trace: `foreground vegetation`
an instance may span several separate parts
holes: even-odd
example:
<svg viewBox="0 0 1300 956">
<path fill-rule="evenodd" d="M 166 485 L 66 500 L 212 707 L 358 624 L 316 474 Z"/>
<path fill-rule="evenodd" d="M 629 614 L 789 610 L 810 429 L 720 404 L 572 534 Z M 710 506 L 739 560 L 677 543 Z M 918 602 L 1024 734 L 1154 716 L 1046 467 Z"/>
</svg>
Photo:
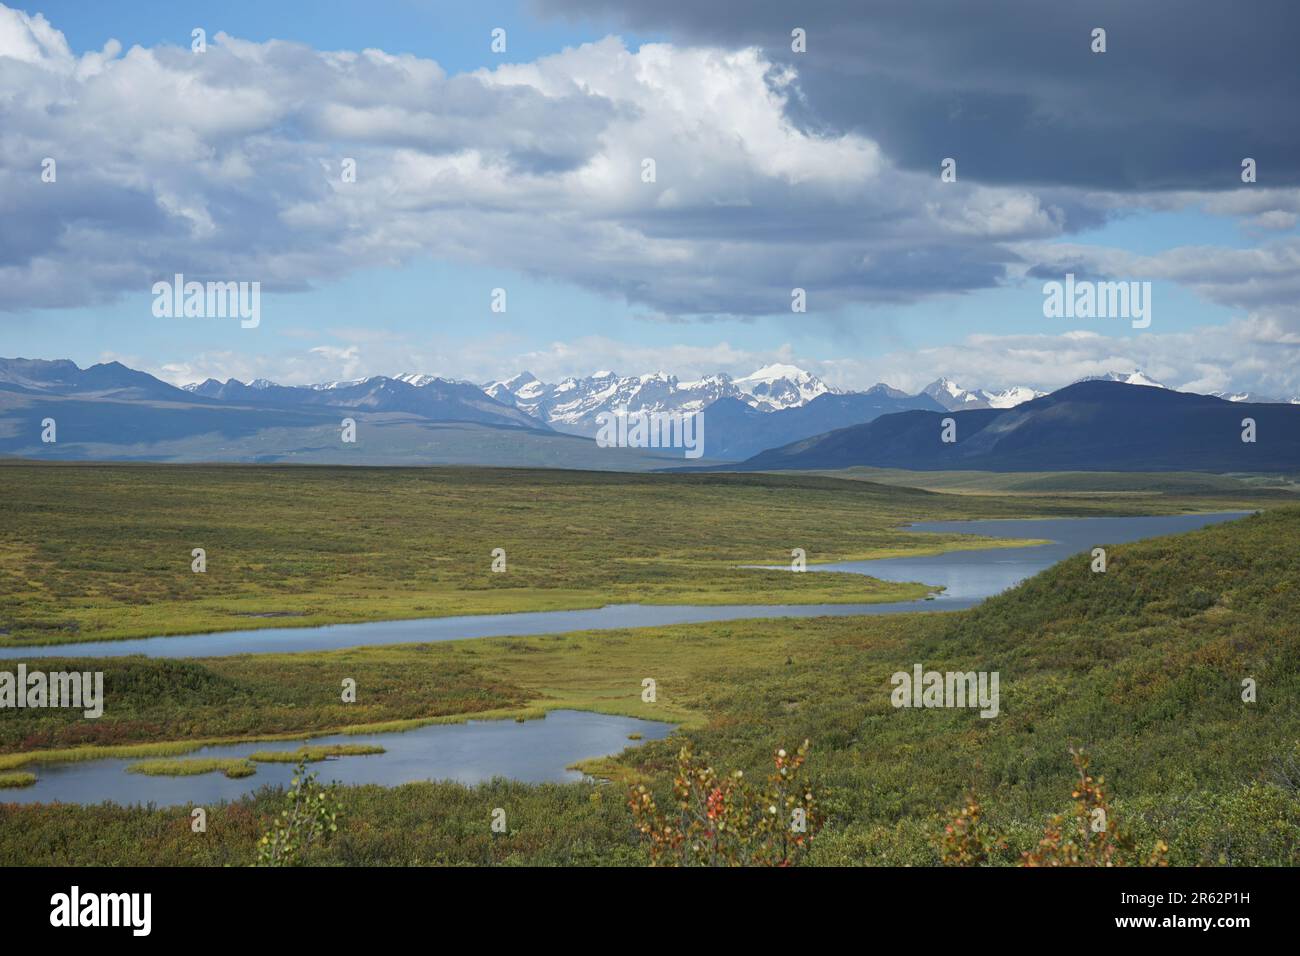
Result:
<svg viewBox="0 0 1300 956">
<path fill-rule="evenodd" d="M 946 495 L 837 478 L 758 474 L 644 475 L 518 470 L 0 463 L 0 646 L 477 613 L 585 608 L 612 603 L 804 603 L 908 600 L 924 595 L 921 585 L 883 583 L 852 574 L 791 575 L 742 565 L 788 565 L 796 547 L 813 563 L 1016 543 L 899 531 L 910 520 L 1150 513 L 1260 506 L 1295 496 L 1238 482 L 1225 488 L 1197 485 L 1165 499 L 1142 492 L 1082 498 Z M 206 572 L 190 570 L 195 547 L 206 550 Z M 492 573 L 493 549 L 505 551 L 506 572 Z"/>
<path fill-rule="evenodd" d="M 774 746 L 810 738 L 820 831 L 804 857 L 809 864 L 937 864 L 950 811 L 975 799 L 983 825 L 996 834 L 982 863 L 1014 864 L 1037 852 L 1044 861 L 1074 852 L 1061 841 L 1044 849 L 1045 827 L 1073 812 L 1071 746 L 1086 748 L 1127 840 L 1140 849 L 1165 845 L 1169 864 L 1297 865 L 1300 858 L 1300 511 L 1292 506 L 1180 536 L 1113 547 L 1106 574 L 1093 574 L 1083 554 L 968 612 L 873 617 L 769 620 L 197 661 L 105 660 L 107 696 L 116 703 L 98 722 L 51 711 L 6 714 L 0 746 L 19 764 L 31 749 L 189 737 L 335 730 L 346 725 L 464 719 L 464 715 L 533 716 L 565 706 L 679 722 L 675 734 L 585 766 L 616 782 L 533 786 L 500 780 L 477 787 L 440 783 L 340 788 L 338 833 L 305 851 L 302 861 L 323 864 L 638 864 L 650 861 L 627 805 L 627 786 L 644 786 L 660 807 L 671 805 L 674 768 L 683 743 L 711 765 L 760 779 L 770 771 Z M 188 809 L 0 805 L 0 863 L 248 864 L 284 797 L 266 789 L 253 798 L 208 810 L 208 833 L 191 833 Z M 999 671 L 1002 713 L 992 720 L 960 709 L 894 709 L 889 677 L 918 663 L 936 670 Z M 362 690 L 355 705 L 339 703 L 339 677 L 353 676 Z M 640 697 L 645 676 L 658 683 L 654 703 Z M 506 811 L 506 832 L 490 829 L 497 808 Z"/>
</svg>

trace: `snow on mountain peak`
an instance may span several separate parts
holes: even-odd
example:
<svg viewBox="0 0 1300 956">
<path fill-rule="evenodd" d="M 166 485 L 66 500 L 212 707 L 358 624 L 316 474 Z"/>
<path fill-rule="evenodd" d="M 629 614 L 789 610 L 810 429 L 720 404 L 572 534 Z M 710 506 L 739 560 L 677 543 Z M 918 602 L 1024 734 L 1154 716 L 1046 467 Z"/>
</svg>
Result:
<svg viewBox="0 0 1300 956">
<path fill-rule="evenodd" d="M 1014 407 L 1042 396 L 1047 393 L 1023 386 L 1013 386 L 998 392 L 991 392 L 980 390 L 980 394 L 984 396 L 990 408 L 1003 409 Z"/>
<path fill-rule="evenodd" d="M 734 387 L 747 396 L 750 404 L 764 410 L 779 410 L 803 405 L 822 394 L 834 391 L 812 374 L 795 366 L 777 363 L 762 367 L 749 375 L 734 380 Z"/>
<path fill-rule="evenodd" d="M 773 382 L 783 379 L 799 382 L 804 382 L 815 380 L 815 376 L 808 372 L 795 366 L 777 363 L 765 366 L 746 376 L 735 380 L 737 383 L 744 382 Z"/>
<path fill-rule="evenodd" d="M 366 378 L 360 378 L 351 380 L 334 381 L 309 385 L 307 387 L 313 390 L 322 391 L 331 390 L 349 387 L 361 384 L 370 379 Z"/>
<path fill-rule="evenodd" d="M 951 379 L 943 377 L 930 384 L 922 391 L 950 411 L 965 408 L 987 407 L 987 401 L 975 392 L 963 388 Z"/>
<path fill-rule="evenodd" d="M 1126 384 L 1160 388 L 1168 387 L 1144 374 L 1140 368 L 1128 373 L 1119 373 L 1112 371 L 1108 372 L 1103 375 L 1086 377 L 1081 381 L 1111 381 Z"/>
<path fill-rule="evenodd" d="M 394 377 L 394 380 L 402 382 L 418 387 L 423 387 L 434 382 L 439 380 L 438 376 L 420 373 L 404 373 Z"/>
<path fill-rule="evenodd" d="M 959 386 L 958 384 L 950 379 L 944 377 L 929 385 L 925 391 L 928 393 L 942 393 L 954 398 L 961 398 L 965 400 L 973 394 Z"/>
<path fill-rule="evenodd" d="M 1013 407 L 1041 396 L 1046 393 L 1024 386 L 1013 386 L 997 391 L 982 389 L 969 390 L 962 387 L 952 380 L 945 377 L 937 380 L 924 389 L 923 393 L 929 396 L 950 411 L 965 409 L 987 408 L 1004 409 Z"/>
</svg>

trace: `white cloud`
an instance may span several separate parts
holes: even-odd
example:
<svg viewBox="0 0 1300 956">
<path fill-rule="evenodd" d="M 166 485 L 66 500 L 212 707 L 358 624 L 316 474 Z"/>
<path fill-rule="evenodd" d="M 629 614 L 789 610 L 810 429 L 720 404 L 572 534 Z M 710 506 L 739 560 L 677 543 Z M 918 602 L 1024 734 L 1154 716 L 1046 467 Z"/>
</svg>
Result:
<svg viewBox="0 0 1300 956">
<path fill-rule="evenodd" d="M 835 387 L 861 390 L 879 382 L 914 392 L 944 375 L 967 387 L 1001 388 L 1021 384 L 1050 392 L 1090 375 L 1140 370 L 1169 386 L 1197 392 L 1242 391 L 1284 399 L 1300 396 L 1300 335 L 1258 319 L 1243 320 L 1172 334 L 1105 335 L 1086 329 L 1047 334 L 971 335 L 953 345 L 897 351 L 871 358 L 839 357 L 830 359 L 803 353 L 790 344 L 755 350 L 724 340 L 706 344 L 661 347 L 629 343 L 599 335 L 554 341 L 542 348 L 520 348 L 516 337 L 505 332 L 470 340 L 412 343 L 399 336 L 360 329 L 332 329 L 337 344 L 322 344 L 295 351 L 251 355 L 227 351 L 207 352 L 184 362 L 155 365 L 138 357 L 105 353 L 100 360 L 116 359 L 179 385 L 212 378 L 269 378 L 283 384 L 305 384 L 411 371 L 482 383 L 507 378 L 526 369 L 549 383 L 607 368 L 628 376 L 662 369 L 686 381 L 721 372 L 737 377 L 769 364 L 791 364 L 807 369 Z"/>
<path fill-rule="evenodd" d="M 1168 280 L 1181 284 L 1211 302 L 1250 313 L 1247 317 L 1257 324 L 1288 327 L 1300 334 L 1300 237 L 1289 236 L 1252 248 L 1229 248 L 1210 246 L 1180 246 L 1147 256 L 1113 248 L 1067 243 L 1025 243 L 1017 245 L 1036 276 L 1075 271 L 1122 281 Z"/>
<path fill-rule="evenodd" d="M 1015 254 L 1000 242 L 1059 236 L 1066 214 L 1023 189 L 961 188 L 891 166 L 873 141 L 857 134 L 816 134 L 793 126 L 784 109 L 798 79 L 756 51 L 648 44 L 632 52 L 614 37 L 529 62 L 451 76 L 433 61 L 379 51 L 323 52 L 283 40 L 255 43 L 218 33 L 202 55 L 174 45 L 122 50 L 116 42 L 78 59 L 47 21 L 0 6 L 0 89 L 20 92 L 0 98 L 0 211 L 8 233 L 0 245 L 0 309 L 100 303 L 171 274 L 261 281 L 267 291 L 299 289 L 363 267 L 393 265 L 417 255 L 500 267 L 577 283 L 670 315 L 752 315 L 786 311 L 791 286 L 816 287 L 813 310 L 997 285 Z M 39 183 L 40 159 L 58 160 L 58 182 Z M 339 178 L 345 156 L 357 161 L 356 183 Z M 656 182 L 640 178 L 645 158 L 656 160 Z"/>
<path fill-rule="evenodd" d="M 1197 392 L 1248 390 L 1264 396 L 1287 398 L 1300 395 L 1300 335 L 1283 334 L 1255 320 L 1247 319 L 1178 333 L 1111 336 L 1079 329 L 1054 334 L 972 335 L 952 345 L 893 353 L 876 359 L 849 359 L 826 363 L 809 363 L 830 382 L 859 389 L 880 380 L 912 392 L 945 375 L 968 387 L 999 387 L 1025 385 L 1050 391 L 1091 375 L 1142 369 L 1148 376 L 1169 386 Z"/>
<path fill-rule="evenodd" d="M 0 310 L 102 304 L 124 293 L 142 295 L 161 276 L 259 280 L 267 292 L 301 289 L 361 269 L 429 257 L 553 278 L 627 299 L 661 321 L 788 311 L 791 286 L 806 287 L 812 312 L 832 313 L 854 303 L 901 302 L 983 288 L 1074 265 L 1110 277 L 1175 281 L 1242 316 L 1217 330 L 1120 338 L 1075 334 L 971 338 L 951 346 L 866 359 L 802 357 L 790 349 L 748 349 L 729 343 L 652 349 L 594 336 L 532 349 L 505 335 L 464 343 L 410 343 L 369 330 L 301 331 L 303 351 L 246 355 L 218 351 L 151 369 L 178 383 L 205 377 L 271 378 L 293 384 L 408 369 L 486 381 L 526 367 L 546 379 L 611 367 L 629 373 L 664 367 L 685 377 L 720 371 L 742 374 L 773 361 L 798 363 L 845 387 L 864 387 L 880 380 L 913 389 L 944 373 L 980 385 L 1058 386 L 1086 374 L 1139 366 L 1173 384 L 1231 382 L 1231 387 L 1294 395 L 1300 320 L 1300 238 L 1282 235 L 1300 216 L 1300 190 L 1253 187 L 1217 192 L 1124 193 L 940 183 L 938 165 L 925 174 L 900 171 L 865 134 L 817 132 L 792 123 L 785 107 L 800 96 L 799 76 L 755 50 L 647 44 L 634 52 L 614 37 L 537 60 L 452 76 L 434 61 L 375 50 L 328 52 L 278 40 L 259 44 L 217 33 L 204 55 L 176 46 L 122 48 L 115 40 L 78 58 L 49 21 L 0 7 Z M 1254 248 L 1182 247 L 1150 255 L 1059 240 L 1073 229 L 1132 211 L 1192 209 L 1232 218 L 1276 238 Z M 57 158 L 58 182 L 39 182 L 44 156 Z M 342 158 L 357 159 L 358 182 L 340 182 Z M 640 180 L 644 158 L 656 160 L 657 182 Z"/>
</svg>

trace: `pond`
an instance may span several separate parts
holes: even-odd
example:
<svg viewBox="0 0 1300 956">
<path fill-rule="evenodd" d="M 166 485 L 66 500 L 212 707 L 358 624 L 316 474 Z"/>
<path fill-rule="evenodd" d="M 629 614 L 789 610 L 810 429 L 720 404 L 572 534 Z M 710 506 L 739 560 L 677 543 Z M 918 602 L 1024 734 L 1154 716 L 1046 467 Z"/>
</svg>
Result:
<svg viewBox="0 0 1300 956">
<path fill-rule="evenodd" d="M 542 719 L 519 722 L 511 720 L 470 721 L 463 724 L 431 724 L 402 732 L 316 737 L 306 740 L 209 746 L 184 755 L 179 759 L 210 757 L 244 757 L 257 751 L 293 751 L 305 744 L 376 744 L 386 749 L 382 754 L 334 757 L 311 765 L 322 783 L 398 785 L 422 780 L 453 780 L 470 786 L 500 776 L 526 782 L 565 782 L 583 779 L 582 773 L 565 768 L 581 760 L 617 753 L 634 743 L 628 735 L 639 733 L 644 740 L 662 739 L 674 729 L 672 724 L 586 712 L 555 710 Z M 0 790 L 0 802 L 41 803 L 61 802 L 91 804 L 108 801 L 123 805 L 151 802 L 159 806 L 213 803 L 234 800 L 267 785 L 288 786 L 294 767 L 292 763 L 257 763 L 255 775 L 232 780 L 219 772 L 188 776 L 154 776 L 128 772 L 126 768 L 144 758 L 30 764 L 22 769 L 37 774 L 37 783 L 25 788 Z"/>
</svg>

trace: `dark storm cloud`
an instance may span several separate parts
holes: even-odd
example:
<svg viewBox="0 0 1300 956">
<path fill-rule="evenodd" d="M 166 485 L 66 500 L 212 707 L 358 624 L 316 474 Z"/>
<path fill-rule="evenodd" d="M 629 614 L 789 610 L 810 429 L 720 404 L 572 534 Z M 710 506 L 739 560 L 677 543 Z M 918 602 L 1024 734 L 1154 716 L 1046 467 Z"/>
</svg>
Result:
<svg viewBox="0 0 1300 956">
<path fill-rule="evenodd" d="M 1114 190 L 1230 189 L 1240 185 L 1240 161 L 1248 155 L 1259 162 L 1261 185 L 1300 184 L 1300 70 L 1296 66 L 1296 44 L 1300 36 L 1300 3 L 1288 0 L 1236 3 L 1202 0 L 1093 0 L 1083 4 L 1040 0 L 833 0 L 803 4 L 765 0 L 533 0 L 542 14 L 613 17 L 635 31 L 664 34 L 675 43 L 761 47 L 771 59 L 797 67 L 806 102 L 791 101 L 790 112 L 800 123 L 868 134 L 904 167 L 933 170 L 943 157 L 957 157 L 961 177 L 992 183 L 1057 184 Z M 791 53 L 789 32 L 797 26 L 807 30 L 807 53 Z M 1095 54 L 1089 49 L 1094 26 L 1107 30 L 1107 53 Z"/>
</svg>

